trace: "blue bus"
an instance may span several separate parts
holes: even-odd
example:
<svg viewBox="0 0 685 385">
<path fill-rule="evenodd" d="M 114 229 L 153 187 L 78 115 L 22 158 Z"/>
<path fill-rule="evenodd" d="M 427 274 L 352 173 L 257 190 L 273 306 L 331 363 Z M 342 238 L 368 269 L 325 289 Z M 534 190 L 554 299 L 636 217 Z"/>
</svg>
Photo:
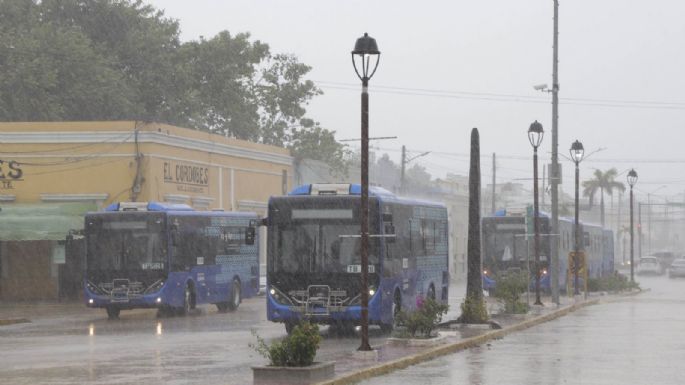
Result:
<svg viewBox="0 0 685 385">
<path fill-rule="evenodd" d="M 158 308 L 160 315 L 176 313 L 185 314 L 200 304 L 215 304 L 219 311 L 236 310 L 243 299 L 257 294 L 259 282 L 258 245 L 256 232 L 257 216 L 254 212 L 195 211 L 189 206 L 180 204 L 123 202 L 112 204 L 101 212 L 92 212 L 85 215 L 86 256 L 85 260 L 84 299 L 88 307 L 105 308 L 110 319 L 118 318 L 121 310 L 139 308 Z"/>
<path fill-rule="evenodd" d="M 534 265 L 533 236 L 526 223 L 526 214 L 509 214 L 504 210 L 493 215 L 482 218 L 484 288 L 493 289 L 496 285 L 495 275 L 511 269 L 526 271 L 530 264 L 531 284 L 532 289 L 535 275 Z M 541 288 L 551 290 L 550 258 L 552 241 L 550 237 L 558 237 L 559 275 L 559 289 L 567 291 L 568 263 L 568 254 L 575 250 L 574 239 L 574 218 L 559 217 L 559 235 L 552 234 L 550 216 L 546 213 L 540 213 L 540 262 Z M 614 273 L 614 253 L 613 232 L 600 226 L 581 222 L 579 227 L 581 236 L 581 250 L 585 252 L 589 278 L 597 278 Z"/>
<path fill-rule="evenodd" d="M 361 314 L 360 298 L 361 288 L 360 184 L 309 184 L 296 188 L 288 196 L 271 197 L 268 208 L 267 285 L 267 317 L 270 321 L 284 323 L 288 334 L 300 320 L 345 327 L 359 325 Z M 369 191 L 369 323 L 378 325 L 386 331 L 392 329 L 399 311 L 416 309 L 423 298 L 432 298 L 447 304 L 449 283 L 448 260 L 448 220 L 446 208 L 441 204 L 401 198 L 381 188 L 371 187 Z"/>
</svg>

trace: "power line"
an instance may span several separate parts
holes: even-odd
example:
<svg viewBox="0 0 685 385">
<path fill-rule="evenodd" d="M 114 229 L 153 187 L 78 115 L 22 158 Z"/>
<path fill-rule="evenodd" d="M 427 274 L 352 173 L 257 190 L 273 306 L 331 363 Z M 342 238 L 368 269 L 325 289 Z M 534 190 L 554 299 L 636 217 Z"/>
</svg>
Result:
<svg viewBox="0 0 685 385">
<path fill-rule="evenodd" d="M 461 99 L 525 103 L 542 103 L 546 104 L 550 102 L 547 97 L 512 94 L 507 94 L 487 92 L 477 92 L 445 90 L 374 85 L 374 92 L 391 94 Z M 603 99 L 591 98 L 560 98 L 561 103 L 568 105 L 590 106 L 620 108 L 657 109 L 685 110 L 685 102 L 652 101 L 640 100 Z M 316 84 L 323 88 L 344 90 L 358 92 L 358 86 L 350 83 L 346 83 L 325 81 L 315 81 Z"/>
</svg>

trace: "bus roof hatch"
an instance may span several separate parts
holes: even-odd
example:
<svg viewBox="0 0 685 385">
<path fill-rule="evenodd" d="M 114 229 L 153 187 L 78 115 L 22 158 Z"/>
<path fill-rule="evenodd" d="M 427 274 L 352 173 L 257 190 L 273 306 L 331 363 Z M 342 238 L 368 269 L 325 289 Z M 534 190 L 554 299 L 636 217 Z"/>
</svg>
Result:
<svg viewBox="0 0 685 385">
<path fill-rule="evenodd" d="M 338 183 L 339 184 L 329 183 L 324 184 L 312 184 L 311 186 L 310 195 L 350 195 L 350 184 Z"/>
</svg>

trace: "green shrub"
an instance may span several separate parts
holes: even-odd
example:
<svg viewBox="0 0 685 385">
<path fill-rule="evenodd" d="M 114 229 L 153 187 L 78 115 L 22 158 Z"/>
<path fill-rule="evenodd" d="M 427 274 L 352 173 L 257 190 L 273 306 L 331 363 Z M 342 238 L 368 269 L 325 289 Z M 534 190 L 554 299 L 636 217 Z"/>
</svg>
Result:
<svg viewBox="0 0 685 385">
<path fill-rule="evenodd" d="M 293 329 L 292 333 L 280 341 L 275 342 L 268 346 L 263 339 L 253 332 L 257 340 L 257 345 L 250 344 L 254 349 L 264 357 L 268 359 L 271 366 L 283 366 L 298 367 L 312 365 L 321 340 L 318 325 L 307 322 L 302 322 Z"/>
<path fill-rule="evenodd" d="M 415 337 L 418 331 L 421 337 L 430 338 L 433 331 L 441 321 L 444 314 L 446 314 L 449 308 L 448 305 L 439 303 L 433 299 L 429 298 L 422 303 L 416 311 L 410 312 L 406 312 L 402 311 L 398 314 L 399 322 L 406 327 L 408 333 L 411 337 Z"/>
<path fill-rule="evenodd" d="M 459 318 L 460 322 L 465 323 L 470 323 L 475 324 L 486 323 L 488 320 L 488 316 L 486 307 L 484 299 L 481 297 L 477 297 L 467 296 L 461 306 L 462 315 Z"/>
<path fill-rule="evenodd" d="M 523 314 L 528 311 L 528 305 L 521 301 L 521 297 L 528 287 L 528 278 L 526 273 L 521 271 L 509 271 L 498 274 L 496 278 L 496 286 L 493 295 L 504 302 L 506 313 Z"/>
<path fill-rule="evenodd" d="M 624 291 L 634 289 L 640 289 L 639 284 L 636 282 L 631 283 L 628 278 L 624 275 L 616 272 L 615 274 L 608 276 L 597 278 L 588 278 L 588 291 L 593 292 L 599 291 L 616 292 Z"/>
</svg>

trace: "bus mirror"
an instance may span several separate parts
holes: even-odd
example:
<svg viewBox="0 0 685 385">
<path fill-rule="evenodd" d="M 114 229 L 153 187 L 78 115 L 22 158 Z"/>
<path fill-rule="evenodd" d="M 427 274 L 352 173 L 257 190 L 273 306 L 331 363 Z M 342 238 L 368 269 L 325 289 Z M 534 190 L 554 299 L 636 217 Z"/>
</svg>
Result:
<svg viewBox="0 0 685 385">
<path fill-rule="evenodd" d="M 178 246 L 178 229 L 177 225 L 172 225 L 172 226 L 170 230 L 170 234 L 172 246 Z"/>
<path fill-rule="evenodd" d="M 255 241 L 256 231 L 255 227 L 247 227 L 245 231 L 245 243 L 248 245 L 254 245 Z"/>
<path fill-rule="evenodd" d="M 385 227 L 385 234 L 386 242 L 389 243 L 394 243 L 395 241 L 395 228 L 393 224 L 386 224 Z"/>
<path fill-rule="evenodd" d="M 263 226 L 268 226 L 268 217 L 267 217 L 260 219 L 260 225 Z"/>
</svg>

